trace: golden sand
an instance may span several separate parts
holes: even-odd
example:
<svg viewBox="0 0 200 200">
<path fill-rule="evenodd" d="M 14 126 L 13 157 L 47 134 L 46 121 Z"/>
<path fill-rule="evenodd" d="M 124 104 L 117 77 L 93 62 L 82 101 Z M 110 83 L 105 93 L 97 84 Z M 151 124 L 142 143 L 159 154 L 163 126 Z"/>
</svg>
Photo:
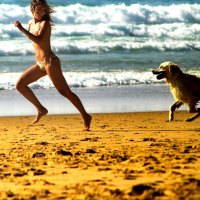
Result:
<svg viewBox="0 0 200 200">
<path fill-rule="evenodd" d="M 200 118 L 192 122 L 185 122 L 184 119 L 192 115 L 185 112 L 179 112 L 175 113 L 175 121 L 171 122 L 166 122 L 168 116 L 168 112 L 105 114 L 93 114 L 92 126 L 89 132 L 82 131 L 83 125 L 80 115 L 53 115 L 45 116 L 38 124 L 32 125 L 28 125 L 35 117 L 6 117 L 0 118 L 0 138 L 1 142 L 0 151 L 0 199 L 38 199 L 97 200 L 154 199 L 162 200 L 191 199 L 200 200 Z"/>
</svg>

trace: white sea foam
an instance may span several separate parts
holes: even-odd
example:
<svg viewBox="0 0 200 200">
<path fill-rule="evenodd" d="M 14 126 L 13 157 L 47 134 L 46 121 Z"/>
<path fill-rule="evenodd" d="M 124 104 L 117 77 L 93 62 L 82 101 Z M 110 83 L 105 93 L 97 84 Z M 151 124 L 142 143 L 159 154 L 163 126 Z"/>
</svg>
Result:
<svg viewBox="0 0 200 200">
<path fill-rule="evenodd" d="M 89 37 L 82 37 L 78 39 L 76 38 L 65 38 L 59 37 L 61 38 L 52 38 L 52 48 L 55 53 L 63 54 L 75 54 L 96 53 L 109 52 L 121 50 L 126 50 L 130 51 L 139 50 L 145 50 L 145 49 L 149 50 L 170 51 L 170 50 L 174 51 L 191 50 L 200 50 L 200 40 L 193 40 L 187 39 L 183 40 L 179 39 L 175 40 L 173 38 L 169 38 L 165 40 L 161 38 L 153 38 L 146 40 L 142 38 L 118 37 L 109 38 Z M 26 39 L 17 39 L 13 40 L 6 40 L 0 41 L 0 56 L 11 55 L 29 55 L 34 53 L 33 48 L 30 42 Z"/>
<path fill-rule="evenodd" d="M 110 86 L 121 86 L 126 85 L 145 84 L 158 82 L 151 72 L 146 72 L 126 71 L 117 71 L 113 72 L 70 72 L 64 73 L 64 75 L 70 87 L 89 87 Z M 10 90 L 15 89 L 15 84 L 21 73 L 1 73 L 0 76 L 0 84 L 1 90 Z M 36 89 L 41 88 L 46 88 L 46 89 L 54 87 L 52 83 L 49 79 L 48 77 L 45 77 L 30 85 L 31 87 Z"/>
<path fill-rule="evenodd" d="M 164 80 L 160 80 L 162 81 L 156 79 L 155 75 L 153 75 L 151 71 L 146 71 L 140 72 L 132 70 L 133 71 L 128 71 L 98 72 L 64 72 L 64 76 L 66 79 L 70 87 L 88 87 L 111 86 L 123 86 L 128 85 L 147 84 L 160 83 L 164 82 Z M 15 89 L 15 84 L 19 77 L 20 77 L 21 73 L 0 73 L 0 89 L 3 90 L 10 90 Z M 52 83 L 47 76 L 43 78 L 42 78 L 36 82 L 30 84 L 31 87 L 36 89 L 41 88 L 48 89 L 54 87 Z M 193 69 L 188 71 L 188 73 L 200 76 L 200 70 L 198 69 Z"/>
<path fill-rule="evenodd" d="M 55 23 L 52 33 L 53 38 L 52 42 L 54 50 L 58 53 L 95 53 L 122 50 L 126 50 L 151 49 L 164 51 L 175 50 L 200 50 L 200 34 L 200 4 L 183 4 L 164 6 L 155 6 L 135 4 L 129 5 L 122 4 L 98 6 L 92 7 L 79 4 L 71 4 L 73 5 L 55 7 L 56 13 L 52 15 Z M 14 26 L 13 22 L 17 20 L 21 21 L 24 27 L 27 28 L 27 22 L 31 17 L 30 11 L 29 7 L 22 7 L 15 5 L 0 4 L 0 55 L 23 55 L 32 54 L 33 50 L 28 41 Z"/>
<path fill-rule="evenodd" d="M 19 20 L 25 23 L 27 20 L 31 18 L 31 14 L 30 9 L 29 7 L 21 7 L 17 5 L 0 4 L 0 19 L 1 19 L 0 23 L 5 24 L 10 24 L 14 22 L 15 20 Z"/>
<path fill-rule="evenodd" d="M 110 86 L 120 86 L 131 85 L 144 84 L 163 83 L 164 81 L 165 80 L 158 81 L 154 75 L 149 71 L 144 72 L 140 72 L 132 70 L 133 71 L 128 71 L 100 72 L 64 72 L 64 76 L 66 79 L 70 87 L 89 87 Z M 15 84 L 21 73 L 0 73 L 0 89 L 3 90 L 10 90 L 15 89 Z M 44 77 L 37 81 L 37 82 L 30 84 L 31 87 L 36 89 L 41 88 L 49 89 L 50 88 L 54 87 L 52 83 L 49 79 L 48 77 Z M 199 69 L 195 70 L 194 69 L 187 72 L 196 75 L 200 76 L 200 72 Z"/>
<path fill-rule="evenodd" d="M 183 4 L 164 6 L 155 6 L 136 4 L 129 5 L 121 4 L 117 5 L 113 4 L 109 5 L 99 6 L 92 7 L 79 4 L 71 4 L 73 5 L 55 7 L 56 12 L 53 16 L 55 23 L 70 24 L 111 24 L 109 23 L 116 24 L 159 24 L 179 22 L 186 23 L 200 23 L 200 4 Z M 31 17 L 30 8 L 28 7 L 21 7 L 16 5 L 0 4 L 0 9 L 1 23 L 6 24 L 10 23 L 17 19 L 24 23 L 28 20 L 26 19 Z"/>
<path fill-rule="evenodd" d="M 56 22 L 60 23 L 69 24 L 98 24 L 102 23 L 129 24 L 127 23 L 136 24 L 158 24 L 179 22 L 196 23 L 200 21 L 200 4 L 184 4 L 164 6 L 154 6 L 137 4 L 127 5 L 123 4 L 117 5 L 110 5 L 91 7 L 86 6 L 79 4 L 75 4 L 65 7 L 57 7 L 56 9 L 57 13 L 54 18 Z"/>
</svg>

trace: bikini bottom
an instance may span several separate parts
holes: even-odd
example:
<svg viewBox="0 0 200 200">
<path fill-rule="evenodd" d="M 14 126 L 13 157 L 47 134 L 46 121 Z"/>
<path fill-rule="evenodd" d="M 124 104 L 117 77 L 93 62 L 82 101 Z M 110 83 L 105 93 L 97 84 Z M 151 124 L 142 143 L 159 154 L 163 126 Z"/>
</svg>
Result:
<svg viewBox="0 0 200 200">
<path fill-rule="evenodd" d="M 49 58 L 45 57 L 43 61 L 37 61 L 37 64 L 42 71 L 46 72 L 45 67 L 45 66 L 49 65 L 47 66 L 51 66 L 51 63 L 52 59 L 58 59 L 58 57 L 54 54 L 52 54 Z"/>
</svg>

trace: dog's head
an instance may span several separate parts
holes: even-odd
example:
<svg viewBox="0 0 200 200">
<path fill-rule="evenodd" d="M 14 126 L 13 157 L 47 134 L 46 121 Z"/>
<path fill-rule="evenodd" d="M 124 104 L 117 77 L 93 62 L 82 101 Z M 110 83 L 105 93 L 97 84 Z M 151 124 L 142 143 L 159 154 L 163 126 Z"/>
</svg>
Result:
<svg viewBox="0 0 200 200">
<path fill-rule="evenodd" d="M 157 75 L 157 79 L 160 80 L 165 78 L 168 83 L 170 83 L 174 80 L 175 80 L 177 76 L 181 73 L 182 73 L 182 72 L 178 66 L 178 65 L 172 62 L 168 61 L 168 62 L 161 63 L 159 67 L 158 68 L 153 70 L 152 73 L 156 75 Z"/>
</svg>

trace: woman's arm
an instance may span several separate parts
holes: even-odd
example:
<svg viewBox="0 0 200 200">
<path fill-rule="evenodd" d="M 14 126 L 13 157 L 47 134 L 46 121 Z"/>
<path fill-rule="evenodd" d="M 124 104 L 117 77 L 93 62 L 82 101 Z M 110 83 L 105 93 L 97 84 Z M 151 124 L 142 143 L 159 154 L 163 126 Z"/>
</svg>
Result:
<svg viewBox="0 0 200 200">
<path fill-rule="evenodd" d="M 31 33 L 24 28 L 23 27 L 19 21 L 15 21 L 14 23 L 15 27 L 16 27 L 31 40 L 36 43 L 40 43 L 40 42 L 43 38 L 45 34 L 45 32 L 50 24 L 48 23 L 50 22 L 44 21 L 42 21 L 40 25 L 41 28 L 40 29 L 37 35 L 35 35 Z"/>
</svg>

